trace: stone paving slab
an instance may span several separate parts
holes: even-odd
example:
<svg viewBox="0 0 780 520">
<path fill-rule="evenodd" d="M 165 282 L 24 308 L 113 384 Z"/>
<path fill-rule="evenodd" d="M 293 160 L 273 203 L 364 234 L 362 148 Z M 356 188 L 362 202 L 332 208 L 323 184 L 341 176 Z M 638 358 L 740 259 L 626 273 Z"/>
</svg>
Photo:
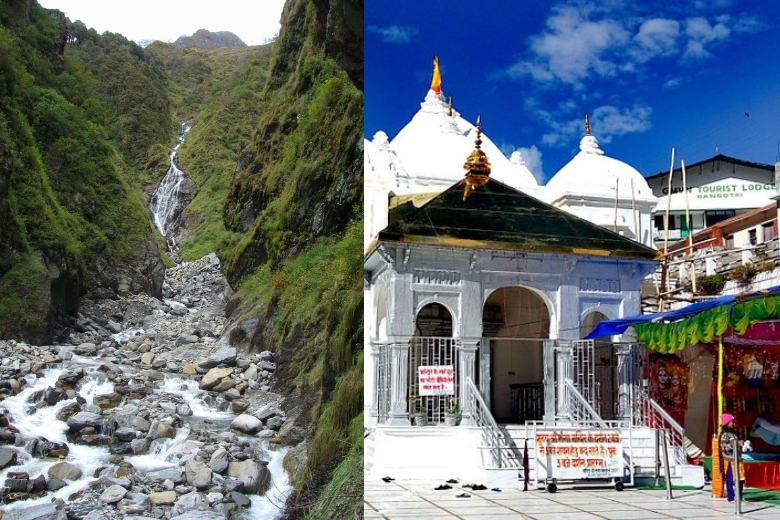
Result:
<svg viewBox="0 0 780 520">
<path fill-rule="evenodd" d="M 610 486 L 603 489 L 568 489 L 562 486 L 557 493 L 548 493 L 543 490 L 520 491 L 507 488 L 501 492 L 475 491 L 455 483 L 452 490 L 433 490 L 443 482 L 420 481 L 393 481 L 386 483 L 380 480 L 367 480 L 364 485 L 365 518 L 369 520 L 427 520 L 501 520 L 510 518 L 520 520 L 628 520 L 713 519 L 734 517 L 734 505 L 724 500 L 713 499 L 709 489 L 674 491 L 674 499 L 667 500 L 665 490 L 641 490 L 630 487 L 620 493 Z M 780 507 L 764 503 L 744 502 L 742 518 L 748 520 L 780 519 Z M 460 493 L 468 493 L 471 498 L 455 498 Z"/>
</svg>

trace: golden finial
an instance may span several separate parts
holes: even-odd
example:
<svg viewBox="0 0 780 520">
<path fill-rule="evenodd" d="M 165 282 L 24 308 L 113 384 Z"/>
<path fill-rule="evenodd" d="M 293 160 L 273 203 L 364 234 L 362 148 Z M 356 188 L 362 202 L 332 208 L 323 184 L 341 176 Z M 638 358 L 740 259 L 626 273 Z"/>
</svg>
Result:
<svg viewBox="0 0 780 520">
<path fill-rule="evenodd" d="M 590 127 L 589 123 L 588 114 L 586 111 L 585 116 L 585 135 L 591 135 Z"/>
<path fill-rule="evenodd" d="M 463 199 L 466 200 L 471 193 L 477 188 L 483 186 L 488 182 L 491 171 L 491 166 L 486 155 L 481 149 L 482 140 L 481 139 L 481 116 L 477 116 L 475 148 L 467 159 L 464 168 L 467 172 L 465 177 L 461 182 L 464 186 L 464 194 Z"/>
<path fill-rule="evenodd" d="M 451 117 L 453 116 L 453 114 L 452 97 L 450 94 L 449 98 L 448 109 L 448 116 Z"/>
</svg>

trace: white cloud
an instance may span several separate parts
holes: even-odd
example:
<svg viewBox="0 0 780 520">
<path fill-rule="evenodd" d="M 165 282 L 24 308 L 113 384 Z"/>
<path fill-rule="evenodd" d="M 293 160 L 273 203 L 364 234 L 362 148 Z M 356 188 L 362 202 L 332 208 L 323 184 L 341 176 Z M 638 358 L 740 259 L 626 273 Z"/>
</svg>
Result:
<svg viewBox="0 0 780 520">
<path fill-rule="evenodd" d="M 515 150 L 520 152 L 528 169 L 529 169 L 540 184 L 544 183 L 545 179 L 543 168 L 542 152 L 534 144 L 530 148 L 524 147 L 520 147 Z"/>
<path fill-rule="evenodd" d="M 508 143 L 502 143 L 499 148 L 507 157 L 511 157 L 514 152 L 519 152 L 521 155 L 526 166 L 531 172 L 539 183 L 542 184 L 545 182 L 545 177 L 543 169 L 542 151 L 538 149 L 536 145 L 532 145 L 531 147 L 517 147 Z"/>
<path fill-rule="evenodd" d="M 678 45 L 677 40 L 680 33 L 680 24 L 675 20 L 660 18 L 655 18 L 643 21 L 634 37 L 636 45 L 632 50 L 634 56 L 641 62 L 645 62 L 659 56 L 669 56 L 678 53 Z"/>
<path fill-rule="evenodd" d="M 717 46 L 727 41 L 737 33 L 751 33 L 766 30 L 768 25 L 746 12 L 738 15 L 717 14 L 728 6 L 728 2 L 710 6 L 702 12 L 707 16 L 675 17 L 671 13 L 680 11 L 674 6 L 659 6 L 650 17 L 638 15 L 638 8 L 619 2 L 608 5 L 571 1 L 553 6 L 541 32 L 529 38 L 527 48 L 521 59 L 507 67 L 498 76 L 513 79 L 531 78 L 541 86 L 548 87 L 561 83 L 581 90 L 592 79 L 615 77 L 620 74 L 642 75 L 647 72 L 650 61 L 680 57 L 689 60 L 709 58 Z"/>
<path fill-rule="evenodd" d="M 711 54 L 707 46 L 720 42 L 727 39 L 732 31 L 726 26 L 724 21 L 720 21 L 712 25 L 707 19 L 700 17 L 685 20 L 685 33 L 688 38 L 688 42 L 683 57 L 689 59 L 696 59 L 709 57 Z"/>
<path fill-rule="evenodd" d="M 672 78 L 670 79 L 664 83 L 664 87 L 667 88 L 675 88 L 681 85 L 682 82 L 680 78 Z"/>
<path fill-rule="evenodd" d="M 385 43 L 398 44 L 406 44 L 411 42 L 411 38 L 417 35 L 420 31 L 416 28 L 403 26 L 394 25 L 386 27 L 370 26 L 368 27 L 368 31 L 379 35 Z"/>
<path fill-rule="evenodd" d="M 652 108 L 644 105 L 635 105 L 629 108 L 623 109 L 609 105 L 605 105 L 595 109 L 590 119 L 594 135 L 597 135 L 601 142 L 610 143 L 613 137 L 633 133 L 640 133 L 649 130 L 652 126 L 650 119 L 652 112 Z"/>
<path fill-rule="evenodd" d="M 538 81 L 560 80 L 566 83 L 574 84 L 591 75 L 606 76 L 614 74 L 617 69 L 610 60 L 604 59 L 604 55 L 610 49 L 624 44 L 630 35 L 617 20 L 606 20 L 592 21 L 587 18 L 587 12 L 571 6 L 554 8 L 554 13 L 547 21 L 547 32 L 531 38 L 531 48 L 536 58 L 529 62 L 520 62 L 509 68 L 507 72 L 510 76 L 529 74 Z"/>
<path fill-rule="evenodd" d="M 596 136 L 601 144 L 609 144 L 614 137 L 634 133 L 639 133 L 649 130 L 652 126 L 651 120 L 652 110 L 649 106 L 636 104 L 631 107 L 621 108 L 611 105 L 599 106 L 589 114 L 589 119 L 592 133 Z M 584 135 L 584 119 L 580 118 L 559 122 L 565 115 L 561 115 L 546 121 L 552 130 L 542 136 L 542 144 L 549 146 L 567 146 Z"/>
</svg>

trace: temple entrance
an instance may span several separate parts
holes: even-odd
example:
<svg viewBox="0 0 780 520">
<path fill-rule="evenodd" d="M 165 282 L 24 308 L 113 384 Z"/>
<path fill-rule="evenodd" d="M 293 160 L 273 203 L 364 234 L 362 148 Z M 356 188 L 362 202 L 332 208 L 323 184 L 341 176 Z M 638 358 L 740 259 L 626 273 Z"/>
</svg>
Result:
<svg viewBox="0 0 780 520">
<path fill-rule="evenodd" d="M 492 415 L 501 423 L 523 423 L 529 420 L 541 420 L 544 414 L 543 369 L 543 340 L 549 337 L 550 317 L 548 309 L 542 298 L 529 289 L 519 287 L 500 288 L 488 297 L 483 310 L 483 334 L 481 362 L 489 366 L 482 371 L 483 375 L 489 375 L 481 386 L 491 407 Z"/>
<path fill-rule="evenodd" d="M 593 342 L 593 367 L 595 386 L 592 390 L 595 398 L 594 407 L 603 419 L 612 420 L 617 418 L 619 405 L 618 398 L 618 381 L 617 374 L 618 364 L 614 344 L 610 341 L 601 340 Z M 597 310 L 587 314 L 582 320 L 579 337 L 584 338 L 601 322 L 610 319 L 605 315 Z"/>
<path fill-rule="evenodd" d="M 408 396 L 410 413 L 421 413 L 425 415 L 428 423 L 438 424 L 443 422 L 445 410 L 456 404 L 459 388 L 458 368 L 459 352 L 453 334 L 453 324 L 452 315 L 446 307 L 435 302 L 422 307 L 417 315 L 415 335 L 410 342 L 408 378 Z"/>
</svg>

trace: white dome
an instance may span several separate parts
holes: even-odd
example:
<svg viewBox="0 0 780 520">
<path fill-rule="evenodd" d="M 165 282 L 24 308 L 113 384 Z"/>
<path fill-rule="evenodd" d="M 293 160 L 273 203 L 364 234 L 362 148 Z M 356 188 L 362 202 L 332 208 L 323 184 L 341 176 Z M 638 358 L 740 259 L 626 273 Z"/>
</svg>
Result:
<svg viewBox="0 0 780 520">
<path fill-rule="evenodd" d="M 614 198 L 617 185 L 619 199 L 629 199 L 634 198 L 638 200 L 656 200 L 645 178 L 635 169 L 622 161 L 606 156 L 599 146 L 597 139 L 589 134 L 584 136 L 580 142 L 580 152 L 551 178 L 546 187 L 548 198 L 553 199 L 566 193 L 581 195 L 596 195 L 608 198 Z"/>
<path fill-rule="evenodd" d="M 374 136 L 372 141 L 364 140 L 364 160 L 365 182 L 370 183 L 381 183 L 386 185 L 391 189 L 396 186 L 398 177 L 405 175 L 403 166 L 397 155 L 390 144 L 386 133 L 382 131 L 378 131 Z"/>
<path fill-rule="evenodd" d="M 391 142 L 391 146 L 403 163 L 407 177 L 406 181 L 407 189 L 412 192 L 447 188 L 465 176 L 463 165 L 474 148 L 474 126 L 455 111 L 449 116 L 449 107 L 442 96 L 430 90 L 419 110 L 412 119 Z M 537 186 L 535 179 L 529 170 L 523 165 L 512 164 L 487 136 L 482 133 L 482 148 L 487 155 L 492 167 L 491 177 L 517 189 Z"/>
</svg>

